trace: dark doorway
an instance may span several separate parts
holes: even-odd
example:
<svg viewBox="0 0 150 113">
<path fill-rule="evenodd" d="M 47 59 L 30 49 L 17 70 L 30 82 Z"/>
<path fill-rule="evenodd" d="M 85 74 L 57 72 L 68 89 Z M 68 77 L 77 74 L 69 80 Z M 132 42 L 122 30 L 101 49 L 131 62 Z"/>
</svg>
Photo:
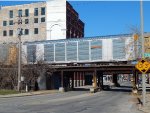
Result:
<svg viewBox="0 0 150 113">
<path fill-rule="evenodd" d="M 92 85 L 92 77 L 93 79 L 92 75 L 85 75 L 85 85 Z"/>
</svg>

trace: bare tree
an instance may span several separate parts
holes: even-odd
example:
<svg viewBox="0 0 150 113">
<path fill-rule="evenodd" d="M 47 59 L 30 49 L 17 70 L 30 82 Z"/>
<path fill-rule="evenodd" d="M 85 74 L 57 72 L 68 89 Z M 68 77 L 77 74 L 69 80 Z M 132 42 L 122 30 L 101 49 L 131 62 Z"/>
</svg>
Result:
<svg viewBox="0 0 150 113">
<path fill-rule="evenodd" d="M 32 84 L 32 86 L 36 87 L 34 86 L 35 84 L 35 83 L 37 80 L 39 76 L 51 76 L 56 70 L 53 65 L 46 63 L 48 62 L 45 62 L 43 58 L 44 56 L 44 55 L 43 51 L 39 48 L 35 50 L 34 48 L 31 52 L 30 50 L 30 53 L 31 54 L 30 57 L 31 58 L 29 58 L 28 59 L 29 55 L 25 54 L 25 51 L 24 54 L 24 60 L 26 60 L 27 64 L 24 64 L 22 67 L 22 73 L 24 74 L 22 74 L 26 79 L 24 80 L 28 83 Z M 31 60 L 30 62 L 29 59 Z M 47 73 L 48 71 L 48 75 Z"/>
<path fill-rule="evenodd" d="M 125 49 L 126 52 L 130 51 L 129 56 L 129 59 L 131 59 L 135 58 L 135 60 L 141 58 L 141 44 L 140 31 L 140 27 L 135 25 L 130 25 L 129 27 L 128 25 L 129 33 L 132 34 L 133 34 L 133 38 L 129 43 Z M 134 49 L 131 51 L 130 50 L 130 46 L 131 47 Z"/>
<path fill-rule="evenodd" d="M 140 27 L 135 25 L 131 25 L 127 28 L 129 29 L 129 33 L 132 34 L 136 34 L 140 35 Z"/>
<path fill-rule="evenodd" d="M 22 67 L 22 71 L 21 69 L 22 76 L 26 77 L 24 82 L 22 82 L 22 86 L 26 85 L 23 83 L 30 83 L 31 86 L 35 87 L 35 82 L 36 82 L 38 77 L 43 75 L 46 76 L 50 76 L 56 71 L 54 67 L 51 65 L 46 63 L 43 59 L 43 54 L 40 49 L 39 50 L 33 51 L 32 52 L 33 55 L 32 56 L 34 60 L 29 64 L 30 63 L 24 64 L 23 62 Z M 18 50 L 16 46 L 15 46 L 16 48 L 13 47 L 13 49 L 9 49 L 9 53 L 8 58 L 4 60 L 0 60 L 0 89 L 16 89 L 17 85 L 18 78 L 17 69 L 18 68 L 17 63 L 17 59 L 18 59 L 17 55 L 17 50 Z M 27 62 L 27 53 L 26 55 L 24 51 L 22 51 L 22 55 Z M 46 74 L 47 72 L 49 73 L 48 75 Z M 36 53 L 36 57 L 35 55 Z"/>
</svg>

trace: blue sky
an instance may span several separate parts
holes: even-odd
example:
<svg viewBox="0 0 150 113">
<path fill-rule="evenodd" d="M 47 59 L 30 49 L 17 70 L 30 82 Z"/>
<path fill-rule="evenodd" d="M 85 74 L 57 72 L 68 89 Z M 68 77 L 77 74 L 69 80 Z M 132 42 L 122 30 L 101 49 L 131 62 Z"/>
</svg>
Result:
<svg viewBox="0 0 150 113">
<path fill-rule="evenodd" d="M 85 24 L 85 37 L 97 36 L 112 35 L 122 34 L 129 33 L 131 32 L 130 28 L 132 27 L 136 27 L 140 28 L 140 2 L 138 1 L 106 1 L 108 2 L 100 1 L 70 1 L 70 2 L 74 8 L 79 14 L 81 19 Z M 144 9 L 144 31 L 146 32 L 150 32 L 150 8 L 150 1 L 144 1 L 143 5 Z M 0 5 L 9 5 L 20 4 L 29 3 L 32 1 L 26 1 L 22 2 L 20 1 L 14 2 L 4 1 L 0 1 Z"/>
<path fill-rule="evenodd" d="M 140 2 L 138 1 L 131 1 L 133 2 L 127 1 L 120 1 L 116 2 L 112 1 L 102 2 L 103 1 L 94 2 L 90 1 L 86 2 L 85 1 L 83 2 L 70 2 L 79 13 L 81 18 L 85 23 L 85 36 L 95 36 L 119 34 L 122 34 L 131 32 L 130 28 L 132 27 L 136 27 L 140 29 Z M 150 32 L 150 2 L 144 2 L 144 31 L 146 32 Z"/>
</svg>

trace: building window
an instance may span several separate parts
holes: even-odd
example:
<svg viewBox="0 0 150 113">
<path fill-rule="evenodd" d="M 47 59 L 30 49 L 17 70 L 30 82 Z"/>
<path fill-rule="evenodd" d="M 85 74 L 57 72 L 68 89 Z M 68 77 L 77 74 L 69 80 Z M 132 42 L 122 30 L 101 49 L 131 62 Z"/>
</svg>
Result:
<svg viewBox="0 0 150 113">
<path fill-rule="evenodd" d="M 3 26 L 7 26 L 7 21 L 3 21 Z"/>
<path fill-rule="evenodd" d="M 25 16 L 28 17 L 29 15 L 29 9 L 25 9 Z"/>
<path fill-rule="evenodd" d="M 10 20 L 9 23 L 9 25 L 13 25 L 13 20 Z"/>
<path fill-rule="evenodd" d="M 41 7 L 41 15 L 45 15 L 45 7 Z"/>
<path fill-rule="evenodd" d="M 38 18 L 34 18 L 34 23 L 38 23 Z"/>
<path fill-rule="evenodd" d="M 29 24 L 29 19 L 25 19 L 25 24 Z"/>
<path fill-rule="evenodd" d="M 13 36 L 13 30 L 9 30 L 9 36 Z"/>
<path fill-rule="evenodd" d="M 22 10 L 18 10 L 18 16 L 22 16 Z"/>
<path fill-rule="evenodd" d="M 38 8 L 34 8 L 34 16 L 38 16 Z"/>
<path fill-rule="evenodd" d="M 38 34 L 38 28 L 34 28 L 34 34 Z"/>
<path fill-rule="evenodd" d="M 25 33 L 23 34 L 28 35 L 29 33 L 29 29 L 25 29 Z"/>
<path fill-rule="evenodd" d="M 36 45 L 27 45 L 27 61 L 30 62 L 34 63 L 36 60 Z"/>
<path fill-rule="evenodd" d="M 22 28 L 18 28 L 17 30 L 17 34 L 20 36 L 23 35 L 23 29 Z"/>
<path fill-rule="evenodd" d="M 41 20 L 41 22 L 45 22 L 45 17 L 42 17 Z"/>
<path fill-rule="evenodd" d="M 9 15 L 10 18 L 13 18 L 13 10 L 10 10 Z"/>
<path fill-rule="evenodd" d="M 7 36 L 7 31 L 5 31 L 7 30 L 3 31 L 3 36 Z"/>
<path fill-rule="evenodd" d="M 22 24 L 22 20 L 20 18 L 18 21 L 18 24 Z"/>
</svg>

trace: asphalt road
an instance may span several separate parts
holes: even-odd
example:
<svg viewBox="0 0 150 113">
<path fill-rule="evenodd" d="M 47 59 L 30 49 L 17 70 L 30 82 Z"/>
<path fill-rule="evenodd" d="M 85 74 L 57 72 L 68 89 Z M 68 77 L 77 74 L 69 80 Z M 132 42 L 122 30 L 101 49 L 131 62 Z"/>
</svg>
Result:
<svg viewBox="0 0 150 113">
<path fill-rule="evenodd" d="M 118 88 L 113 88 L 113 90 L 111 91 L 103 91 L 93 94 L 91 94 L 87 91 L 73 91 L 64 93 L 48 94 L 44 95 L 28 96 L 22 97 L 4 98 L 0 98 L 0 113 L 141 113 L 140 111 L 136 110 L 136 108 L 135 101 L 133 101 L 133 97 L 129 94 L 131 93 L 128 87 L 124 87 Z"/>
</svg>

